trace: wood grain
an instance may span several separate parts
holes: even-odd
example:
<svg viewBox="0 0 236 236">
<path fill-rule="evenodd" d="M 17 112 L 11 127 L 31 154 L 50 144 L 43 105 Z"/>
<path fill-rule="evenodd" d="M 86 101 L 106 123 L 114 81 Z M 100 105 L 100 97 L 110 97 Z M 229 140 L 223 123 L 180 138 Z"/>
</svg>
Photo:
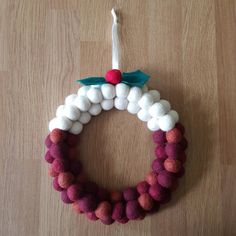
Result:
<svg viewBox="0 0 236 236">
<path fill-rule="evenodd" d="M 0 126 L 0 145 L 1 149 L 0 168 L 1 177 L 0 182 L 0 235 L 8 236 L 21 235 L 27 236 L 38 235 L 167 235 L 210 235 L 236 235 L 235 219 L 236 197 L 235 179 L 236 175 L 236 111 L 235 107 L 236 71 L 235 63 L 236 59 L 236 2 L 232 0 L 93 0 L 2 0 L 0 7 L 0 111 L 2 119 Z M 114 6 L 118 9 L 121 21 L 122 70 L 126 71 L 141 68 L 152 76 L 149 86 L 159 90 L 180 114 L 182 122 L 185 124 L 190 145 L 186 167 L 186 173 L 170 204 L 165 206 L 156 214 L 144 220 L 123 225 L 114 224 L 108 227 L 97 222 L 91 223 L 83 216 L 77 216 L 70 207 L 61 204 L 59 194 L 51 189 L 51 180 L 47 175 L 47 167 L 43 160 L 44 148 L 43 140 L 47 133 L 47 123 L 54 115 L 57 106 L 63 103 L 65 96 L 77 90 L 76 79 L 90 75 L 103 75 L 111 66 L 111 20 L 110 9 Z M 112 111 L 95 118 L 86 128 L 81 136 L 80 157 L 93 180 L 108 188 L 120 188 L 134 184 L 144 177 L 153 158 L 153 145 L 148 131 L 142 122 L 125 112 Z"/>
</svg>

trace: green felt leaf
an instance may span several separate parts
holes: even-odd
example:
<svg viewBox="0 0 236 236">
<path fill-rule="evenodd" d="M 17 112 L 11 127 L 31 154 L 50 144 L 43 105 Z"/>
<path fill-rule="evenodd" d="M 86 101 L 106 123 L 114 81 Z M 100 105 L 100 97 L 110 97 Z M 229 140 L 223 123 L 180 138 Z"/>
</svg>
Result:
<svg viewBox="0 0 236 236">
<path fill-rule="evenodd" d="M 107 83 L 104 77 L 90 77 L 83 79 L 75 81 L 85 86 L 96 85 L 101 85 L 105 83 Z"/>
<path fill-rule="evenodd" d="M 149 80 L 150 76 L 146 74 L 140 70 L 136 70 L 138 71 L 130 72 L 123 72 L 122 75 L 122 83 L 124 83 L 132 87 L 132 86 L 143 87 L 148 80 Z"/>
</svg>

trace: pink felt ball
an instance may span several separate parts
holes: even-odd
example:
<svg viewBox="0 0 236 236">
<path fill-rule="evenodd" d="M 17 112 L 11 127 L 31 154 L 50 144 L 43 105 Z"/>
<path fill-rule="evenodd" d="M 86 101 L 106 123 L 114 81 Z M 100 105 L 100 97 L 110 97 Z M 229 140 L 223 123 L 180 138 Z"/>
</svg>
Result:
<svg viewBox="0 0 236 236">
<path fill-rule="evenodd" d="M 176 173 L 179 172 L 180 168 L 181 168 L 181 164 L 179 160 L 168 158 L 167 158 L 164 163 L 164 166 L 167 171 L 172 173 Z"/>
<path fill-rule="evenodd" d="M 45 142 L 45 144 L 47 148 L 51 148 L 50 147 L 52 144 L 52 142 L 50 138 L 50 134 L 46 137 Z"/>
<path fill-rule="evenodd" d="M 105 221 L 111 217 L 112 209 L 111 204 L 109 202 L 105 201 L 101 202 L 100 202 L 95 211 L 95 215 L 100 219 Z"/>
<path fill-rule="evenodd" d="M 137 190 L 139 194 L 145 193 L 148 192 L 149 187 L 150 185 L 145 181 L 141 181 L 143 182 L 138 183 L 136 187 Z"/>
<path fill-rule="evenodd" d="M 61 159 L 66 158 L 68 147 L 67 145 L 63 143 L 57 144 L 55 144 L 53 143 L 50 148 L 50 153 L 53 157 L 57 159 Z"/>
<path fill-rule="evenodd" d="M 71 201 L 75 201 L 82 197 L 83 195 L 83 188 L 81 184 L 74 184 L 70 186 L 69 186 L 67 190 L 67 194 L 68 196 Z"/>
<path fill-rule="evenodd" d="M 149 193 L 152 198 L 156 201 L 160 202 L 161 203 L 165 202 L 169 199 L 170 191 L 164 188 L 158 184 L 156 184 L 152 186 L 149 189 Z"/>
<path fill-rule="evenodd" d="M 79 136 L 77 135 L 73 135 L 75 134 L 68 133 L 66 141 L 69 146 L 72 147 L 76 146 L 77 145 Z"/>
<path fill-rule="evenodd" d="M 180 130 L 176 128 L 173 128 L 173 129 L 167 132 L 166 134 L 166 138 L 169 143 L 179 143 L 182 139 L 182 134 Z"/>
<path fill-rule="evenodd" d="M 52 164 L 52 166 L 51 164 L 53 170 L 58 173 L 67 171 L 69 167 L 69 164 L 67 160 L 59 159 L 55 159 Z"/>
<path fill-rule="evenodd" d="M 172 174 L 164 170 L 165 171 L 160 172 L 157 178 L 158 179 L 158 183 L 162 186 L 166 188 L 171 188 L 174 184 L 174 183 L 176 180 L 175 176 Z"/>
<path fill-rule="evenodd" d="M 108 190 L 104 188 L 99 188 L 97 191 L 97 196 L 100 201 L 109 201 L 110 198 L 110 194 Z"/>
<path fill-rule="evenodd" d="M 158 131 L 153 132 L 153 141 L 158 144 L 164 144 L 166 141 L 166 136 L 165 132 L 161 130 L 156 130 Z"/>
<path fill-rule="evenodd" d="M 133 220 L 139 218 L 141 214 L 141 208 L 137 200 L 131 200 L 133 201 L 128 201 L 126 204 L 126 215 L 128 219 Z"/>
<path fill-rule="evenodd" d="M 45 155 L 45 158 L 46 162 L 50 163 L 51 164 L 54 160 L 55 159 L 51 156 L 50 151 L 47 151 Z"/>
<path fill-rule="evenodd" d="M 152 209 L 153 205 L 153 201 L 149 194 L 147 193 L 143 193 L 143 195 L 142 193 L 138 199 L 138 201 L 140 205 L 144 210 L 149 211 Z"/>
<path fill-rule="evenodd" d="M 179 158 L 177 157 L 181 154 L 182 150 L 181 146 L 178 144 L 171 143 L 167 143 L 165 147 L 166 154 L 170 157 L 173 158 Z"/>
<path fill-rule="evenodd" d="M 57 144 L 64 141 L 66 139 L 66 135 L 67 135 L 66 131 L 65 131 L 58 129 L 54 129 L 50 134 L 50 138 L 53 143 L 56 144 Z"/>
<path fill-rule="evenodd" d="M 183 136 L 185 132 L 185 130 L 184 126 L 180 123 L 176 123 L 175 128 L 177 128 L 182 134 Z"/>
<path fill-rule="evenodd" d="M 84 212 L 79 208 L 79 206 L 78 202 L 74 202 L 72 205 L 73 208 L 76 213 L 81 214 Z"/>
<path fill-rule="evenodd" d="M 105 219 L 107 220 L 100 220 L 103 224 L 108 225 L 110 225 L 114 223 L 114 220 L 110 217 L 110 218 Z"/>
<path fill-rule="evenodd" d="M 68 198 L 68 197 L 66 189 L 65 191 L 64 189 L 61 193 L 61 199 L 64 203 L 69 204 L 73 202 Z"/>
<path fill-rule="evenodd" d="M 121 76 L 121 71 L 117 69 L 114 69 L 110 70 L 106 73 L 105 78 L 105 80 L 109 83 L 114 84 L 114 85 L 119 83 L 121 82 L 122 74 Z"/>
<path fill-rule="evenodd" d="M 114 191 L 116 190 L 110 192 L 110 196 L 111 202 L 116 203 L 116 202 L 120 202 L 122 200 L 123 196 L 121 192 L 119 191 Z"/>
<path fill-rule="evenodd" d="M 58 176 L 58 172 L 54 171 L 55 170 L 51 167 L 49 167 L 48 170 L 48 174 L 50 177 L 54 177 Z"/>
<path fill-rule="evenodd" d="M 82 163 L 78 160 L 74 160 L 76 161 L 71 161 L 70 164 L 70 169 L 71 173 L 75 175 L 76 176 L 80 174 L 82 170 Z"/>
<path fill-rule="evenodd" d="M 156 173 L 158 173 L 162 171 L 163 169 L 164 171 L 164 168 L 163 161 L 159 159 L 155 159 L 155 161 L 154 159 L 152 163 L 151 167 L 152 165 L 152 170 Z"/>
<path fill-rule="evenodd" d="M 129 187 L 124 190 L 123 191 L 123 196 L 126 201 L 129 201 L 137 199 L 138 195 L 138 193 L 136 189 L 137 188 Z"/>
<path fill-rule="evenodd" d="M 165 160 L 167 157 L 166 153 L 165 148 L 164 146 L 158 146 L 157 148 L 156 146 L 155 153 L 156 157 L 161 160 Z"/>
<path fill-rule="evenodd" d="M 149 172 L 146 176 L 146 181 L 149 185 L 153 185 L 157 183 L 157 174 L 153 171 L 151 172 Z"/>
<path fill-rule="evenodd" d="M 95 213 L 96 212 L 87 212 L 86 215 L 88 219 L 94 221 L 98 220 L 98 218 Z"/>
<path fill-rule="evenodd" d="M 116 220 L 120 220 L 125 217 L 125 207 L 124 203 L 120 202 L 116 202 L 118 203 L 114 204 L 112 214 L 112 219 Z"/>
<path fill-rule="evenodd" d="M 90 212 L 95 210 L 97 205 L 96 200 L 92 195 L 87 195 L 78 200 L 79 207 L 81 211 L 86 212 Z"/>
<path fill-rule="evenodd" d="M 56 191 L 60 191 L 60 192 L 64 190 L 63 187 L 62 189 L 58 183 L 58 177 L 55 177 L 53 180 L 53 187 Z"/>
<path fill-rule="evenodd" d="M 65 189 L 69 187 L 69 186 L 73 184 L 74 180 L 74 175 L 72 173 L 68 172 L 63 172 L 59 174 L 58 177 L 58 182 L 59 186 Z"/>
</svg>

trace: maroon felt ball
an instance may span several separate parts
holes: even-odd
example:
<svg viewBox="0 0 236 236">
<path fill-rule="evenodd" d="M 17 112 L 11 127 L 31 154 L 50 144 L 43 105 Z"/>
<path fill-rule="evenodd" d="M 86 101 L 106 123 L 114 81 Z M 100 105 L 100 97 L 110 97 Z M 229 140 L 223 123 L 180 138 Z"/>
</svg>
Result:
<svg viewBox="0 0 236 236">
<path fill-rule="evenodd" d="M 69 160 L 76 160 L 77 156 L 77 148 L 75 147 L 71 148 L 69 148 L 68 151 L 68 156 L 67 156 Z"/>
<path fill-rule="evenodd" d="M 45 146 L 49 149 L 52 144 L 52 142 L 50 138 L 50 134 L 46 137 L 45 142 Z"/>
<path fill-rule="evenodd" d="M 111 202 L 116 203 L 116 202 L 120 202 L 121 201 L 123 197 L 122 192 L 114 190 L 110 192 L 110 196 Z"/>
<path fill-rule="evenodd" d="M 178 180 L 176 180 L 170 189 L 171 193 L 172 192 L 176 191 L 179 185 L 179 184 Z"/>
<path fill-rule="evenodd" d="M 145 193 L 149 191 L 148 190 L 150 186 L 146 181 L 141 181 L 143 182 L 138 183 L 136 187 L 137 190 L 139 194 Z"/>
<path fill-rule="evenodd" d="M 179 172 L 174 174 L 175 177 L 180 178 L 185 174 L 185 170 L 183 166 L 182 166 L 179 171 Z"/>
<path fill-rule="evenodd" d="M 88 219 L 94 221 L 98 220 L 98 218 L 95 213 L 96 212 L 87 212 L 86 215 Z"/>
<path fill-rule="evenodd" d="M 98 190 L 98 186 L 95 182 L 89 181 L 85 183 L 84 186 L 85 192 L 89 193 L 90 194 L 96 194 Z"/>
<path fill-rule="evenodd" d="M 53 143 L 56 144 L 63 142 L 66 138 L 67 134 L 66 131 L 61 130 L 56 128 L 56 129 L 53 130 L 50 134 L 50 138 Z"/>
<path fill-rule="evenodd" d="M 182 148 L 182 150 L 186 150 L 188 146 L 188 142 L 186 138 L 184 137 L 183 137 L 179 144 L 180 144 L 180 145 Z"/>
<path fill-rule="evenodd" d="M 71 161 L 70 164 L 70 169 L 71 173 L 75 175 L 76 176 L 80 174 L 82 170 L 82 163 L 78 160 L 74 160 L 76 161 Z"/>
<path fill-rule="evenodd" d="M 108 83 L 115 84 L 113 85 L 120 83 L 122 78 L 121 71 L 117 69 L 114 69 L 110 70 L 106 73 L 105 78 L 105 79 Z"/>
<path fill-rule="evenodd" d="M 112 209 L 111 204 L 109 202 L 105 201 L 101 202 L 100 202 L 97 207 L 95 211 L 95 215 L 100 219 L 105 221 L 106 220 L 110 218 L 111 217 Z"/>
<path fill-rule="evenodd" d="M 55 171 L 54 170 L 52 167 L 49 167 L 48 170 L 48 174 L 50 177 L 54 177 L 58 176 L 59 173 Z"/>
<path fill-rule="evenodd" d="M 71 185 L 72 185 L 75 179 L 73 174 L 69 172 L 63 172 L 59 174 L 58 177 L 58 182 L 59 186 L 65 189 L 69 187 Z"/>
<path fill-rule="evenodd" d="M 76 178 L 77 182 L 80 183 L 84 184 L 85 183 L 88 181 L 87 176 L 86 177 L 85 173 L 81 172 Z"/>
<path fill-rule="evenodd" d="M 176 129 L 177 127 L 178 131 L 179 129 L 183 136 L 185 132 L 185 130 L 184 126 L 180 123 L 176 123 L 175 127 Z"/>
<path fill-rule="evenodd" d="M 61 159 L 66 158 L 67 154 L 68 146 L 65 144 L 64 143 L 56 144 L 53 143 L 50 148 L 50 153 L 53 157 L 57 159 Z"/>
<path fill-rule="evenodd" d="M 54 160 L 54 159 L 50 153 L 50 151 L 47 151 L 45 155 L 45 158 L 46 162 L 50 163 L 51 164 Z"/>
<path fill-rule="evenodd" d="M 71 201 L 75 201 L 82 197 L 84 192 L 83 190 L 83 186 L 80 184 L 74 184 L 70 186 L 69 186 L 67 190 L 67 194 L 68 196 Z"/>
<path fill-rule="evenodd" d="M 171 188 L 174 184 L 174 183 L 176 180 L 175 176 L 167 171 L 163 170 L 165 171 L 160 172 L 157 178 L 158 179 L 158 183 L 162 186 L 166 188 Z"/>
<path fill-rule="evenodd" d="M 174 158 L 178 158 L 178 156 L 182 153 L 182 149 L 180 145 L 178 144 L 171 143 L 167 143 L 165 147 L 166 155 L 167 153 L 168 157 Z"/>
<path fill-rule="evenodd" d="M 86 212 L 90 212 L 95 210 L 97 205 L 96 200 L 92 195 L 87 195 L 78 200 L 78 204 L 81 211 Z"/>
<path fill-rule="evenodd" d="M 183 165 L 186 161 L 187 157 L 185 153 L 186 152 L 181 152 L 181 153 L 178 158 L 178 159 Z"/>
<path fill-rule="evenodd" d="M 172 143 L 179 143 L 182 139 L 182 134 L 180 130 L 176 128 L 173 128 L 173 129 L 167 132 L 166 131 L 166 136 L 167 142 Z"/>
<path fill-rule="evenodd" d="M 142 193 L 138 199 L 138 201 L 140 205 L 144 210 L 149 211 L 152 209 L 153 205 L 153 201 L 149 194 L 147 193 L 143 193 L 143 195 Z"/>
<path fill-rule="evenodd" d="M 150 214 L 154 214 L 159 211 L 160 207 L 160 202 L 154 201 L 153 201 L 153 205 L 152 209 L 148 212 Z"/>
<path fill-rule="evenodd" d="M 126 215 L 128 219 L 133 220 L 139 218 L 141 214 L 141 208 L 137 200 L 131 200 L 133 201 L 128 201 L 126 204 Z"/>
<path fill-rule="evenodd" d="M 156 173 L 153 171 L 149 172 L 146 176 L 146 182 L 150 185 L 156 184 L 157 182 L 157 173 Z"/>
<path fill-rule="evenodd" d="M 110 192 L 106 189 L 101 187 L 101 189 L 100 187 L 97 191 L 97 196 L 100 201 L 109 201 L 110 199 Z"/>
<path fill-rule="evenodd" d="M 161 160 L 165 160 L 167 157 L 165 149 L 165 146 L 161 146 L 163 145 L 156 147 L 155 152 L 156 157 Z"/>
<path fill-rule="evenodd" d="M 158 173 L 162 171 L 163 169 L 164 171 L 164 168 L 163 161 L 159 159 L 155 159 L 154 161 L 153 159 L 152 166 L 151 164 L 152 170 L 156 173 Z"/>
<path fill-rule="evenodd" d="M 75 135 L 71 133 L 68 133 L 66 141 L 69 146 L 71 147 L 75 147 L 77 145 L 79 137 L 78 135 Z"/>
<path fill-rule="evenodd" d="M 108 225 L 110 225 L 114 223 L 114 221 L 111 217 L 105 220 L 100 220 L 103 224 Z"/>
<path fill-rule="evenodd" d="M 64 189 L 61 193 L 61 199 L 64 203 L 69 204 L 73 203 L 72 202 L 69 198 L 67 194 L 67 191 L 65 190 Z"/>
<path fill-rule="evenodd" d="M 120 202 L 118 202 L 114 204 L 112 214 L 112 219 L 116 220 L 120 220 L 125 217 L 125 207 L 124 203 Z"/>
<path fill-rule="evenodd" d="M 164 166 L 167 171 L 172 173 L 176 173 L 179 172 L 179 171 L 181 167 L 182 166 L 180 161 L 175 159 L 169 158 L 167 158 L 164 163 Z"/>
<path fill-rule="evenodd" d="M 166 141 L 166 136 L 165 132 L 161 130 L 156 130 L 158 131 L 153 132 L 153 141 L 158 144 L 164 144 Z"/>
<path fill-rule="evenodd" d="M 66 172 L 68 170 L 69 166 L 69 164 L 67 160 L 57 159 L 55 159 L 52 164 L 52 166 L 51 164 L 53 170 L 58 173 L 62 172 Z"/>
<path fill-rule="evenodd" d="M 81 214 L 84 212 L 79 208 L 79 206 L 78 202 L 74 202 L 72 205 L 73 208 L 76 213 Z"/>
<path fill-rule="evenodd" d="M 152 198 L 156 201 L 160 202 L 161 203 L 166 202 L 167 199 L 169 199 L 170 191 L 164 188 L 158 184 L 154 185 L 149 188 L 149 193 Z"/>
<path fill-rule="evenodd" d="M 62 189 L 58 183 L 58 177 L 55 177 L 53 180 L 53 187 L 56 191 L 60 191 L 60 192 L 64 190 L 63 187 Z"/>
<path fill-rule="evenodd" d="M 116 221 L 121 224 L 125 224 L 130 220 L 126 217 L 123 218 L 118 220 L 116 220 Z"/>
<path fill-rule="evenodd" d="M 136 188 L 132 187 L 129 187 L 123 190 L 123 197 L 125 200 L 126 201 L 136 200 L 138 196 L 138 192 L 137 192 Z"/>
</svg>

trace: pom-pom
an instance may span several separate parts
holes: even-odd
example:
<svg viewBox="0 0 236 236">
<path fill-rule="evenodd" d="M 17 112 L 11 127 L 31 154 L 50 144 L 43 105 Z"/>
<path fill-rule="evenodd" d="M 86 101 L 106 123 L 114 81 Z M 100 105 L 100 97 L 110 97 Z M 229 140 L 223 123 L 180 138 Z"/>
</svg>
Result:
<svg viewBox="0 0 236 236">
<path fill-rule="evenodd" d="M 90 212 L 95 210 L 97 205 L 96 203 L 96 199 L 91 195 L 87 195 L 78 200 L 78 205 L 80 210 L 84 212 Z"/>
<path fill-rule="evenodd" d="M 179 144 L 182 148 L 183 150 L 187 150 L 186 149 L 188 146 L 188 142 L 186 138 L 184 136 Z"/>
<path fill-rule="evenodd" d="M 75 100 L 77 97 L 77 95 L 75 94 L 70 94 L 72 95 L 68 95 L 65 99 L 65 105 L 73 105 L 75 101 Z"/>
<path fill-rule="evenodd" d="M 104 98 L 105 99 L 111 100 L 112 99 L 116 96 L 116 93 L 114 85 L 110 84 L 103 84 L 101 87 L 101 91 Z"/>
<path fill-rule="evenodd" d="M 155 153 L 156 157 L 161 160 L 165 160 L 167 157 L 165 150 L 165 147 L 163 146 L 158 146 L 157 148 L 156 146 Z"/>
<path fill-rule="evenodd" d="M 58 177 L 56 176 L 53 180 L 53 187 L 56 191 L 60 191 L 60 192 L 64 190 L 65 189 L 61 188 L 58 182 Z"/>
<path fill-rule="evenodd" d="M 96 116 L 100 114 L 102 110 L 102 108 L 100 104 L 92 104 L 88 112 L 93 116 Z"/>
<path fill-rule="evenodd" d="M 159 125 L 160 129 L 164 131 L 168 131 L 172 129 L 174 127 L 175 123 L 175 121 L 173 117 L 169 114 L 168 114 L 166 115 L 165 115 L 161 117 L 160 117 L 159 121 Z"/>
<path fill-rule="evenodd" d="M 149 193 L 152 198 L 156 201 L 160 202 L 161 203 L 167 202 L 168 199 L 169 201 L 170 195 L 170 191 L 164 188 L 158 184 L 154 185 L 149 188 Z"/>
<path fill-rule="evenodd" d="M 128 95 L 127 98 L 129 102 L 133 102 L 137 103 L 141 98 L 143 93 L 141 89 L 138 87 L 131 87 Z"/>
<path fill-rule="evenodd" d="M 182 140 L 182 136 L 181 131 L 176 128 L 173 128 L 173 129 L 167 132 L 166 134 L 166 138 L 169 143 L 178 143 Z"/>
<path fill-rule="evenodd" d="M 181 153 L 183 151 L 181 145 L 173 143 L 167 143 L 165 147 L 166 154 L 170 157 L 173 158 L 178 158 L 178 157 Z"/>
<path fill-rule="evenodd" d="M 66 117 L 64 116 L 60 116 L 62 117 L 57 117 L 55 123 L 55 128 L 56 128 L 67 131 L 68 130 L 72 127 L 72 121 Z"/>
<path fill-rule="evenodd" d="M 112 219 L 116 220 L 120 220 L 125 217 L 125 207 L 123 203 L 122 202 L 118 202 L 114 204 L 112 214 Z"/>
<path fill-rule="evenodd" d="M 66 158 L 66 157 L 68 150 L 68 146 L 64 143 L 59 144 L 61 145 L 57 144 L 52 144 L 50 148 L 50 152 L 51 156 L 52 156 L 57 159 L 61 159 Z"/>
<path fill-rule="evenodd" d="M 135 188 L 131 187 L 127 188 L 123 191 L 123 196 L 126 201 L 129 201 L 137 199 L 138 195 L 137 190 Z"/>
<path fill-rule="evenodd" d="M 57 117 L 62 116 L 64 115 L 64 111 L 65 105 L 60 105 L 57 107 L 56 114 Z M 70 105 L 72 104 L 68 104 L 66 105 Z"/>
<path fill-rule="evenodd" d="M 78 202 L 74 202 L 72 205 L 74 211 L 79 214 L 82 214 L 83 212 L 79 207 L 79 206 Z"/>
<path fill-rule="evenodd" d="M 80 110 L 74 105 L 67 105 L 64 107 L 63 114 L 63 115 L 70 119 L 70 120 L 74 121 L 78 120 L 78 119 L 80 115 Z"/>
<path fill-rule="evenodd" d="M 140 205 L 144 210 L 149 211 L 152 209 L 153 205 L 153 201 L 149 194 L 147 193 L 143 193 L 143 195 L 142 193 L 138 199 L 138 201 Z"/>
<path fill-rule="evenodd" d="M 75 160 L 77 157 L 77 149 L 75 146 L 74 148 L 70 148 L 68 151 L 68 157 L 66 157 L 70 160 Z"/>
<path fill-rule="evenodd" d="M 178 159 L 182 164 L 185 163 L 187 158 L 185 152 L 181 152 L 181 153 L 178 158 Z"/>
<path fill-rule="evenodd" d="M 166 100 L 161 99 L 160 102 L 166 109 L 166 112 L 169 112 L 171 108 L 171 107 L 170 103 Z"/>
<path fill-rule="evenodd" d="M 140 108 L 137 102 L 129 102 L 127 107 L 127 111 L 132 114 L 137 114 L 140 109 Z"/>
<path fill-rule="evenodd" d="M 149 113 L 152 117 L 157 118 L 164 116 L 167 112 L 167 108 L 160 102 L 157 102 L 153 104 L 149 109 Z"/>
<path fill-rule="evenodd" d="M 68 133 L 66 141 L 69 146 L 72 147 L 76 146 L 78 141 L 78 135 L 73 135 L 75 134 Z"/>
<path fill-rule="evenodd" d="M 50 134 L 48 135 L 47 136 L 45 140 L 45 144 L 48 149 L 49 149 L 52 144 L 52 142 L 50 138 Z"/>
<path fill-rule="evenodd" d="M 58 128 L 54 129 L 50 134 L 50 137 L 51 141 L 55 144 L 62 142 L 66 139 L 67 135 L 67 134 L 64 130 L 56 129 Z"/>
<path fill-rule="evenodd" d="M 83 86 L 79 88 L 77 93 L 79 97 L 80 96 L 87 96 L 87 94 L 88 90 L 89 92 L 90 86 Z"/>
<path fill-rule="evenodd" d="M 109 201 L 110 199 L 110 194 L 108 190 L 104 188 L 99 188 L 97 191 L 97 197 L 98 197 L 100 201 Z"/>
<path fill-rule="evenodd" d="M 114 221 L 110 216 L 109 218 L 105 220 L 101 220 L 102 223 L 106 225 L 110 225 L 114 223 Z"/>
<path fill-rule="evenodd" d="M 152 95 L 154 102 L 158 102 L 160 99 L 160 93 L 156 90 L 149 90 L 148 93 Z"/>
<path fill-rule="evenodd" d="M 168 114 L 172 116 L 173 117 L 175 122 L 178 122 L 179 121 L 179 117 L 178 113 L 174 110 L 170 110 Z"/>
<path fill-rule="evenodd" d="M 127 98 L 127 97 L 129 93 L 130 87 L 127 85 L 123 83 L 120 83 L 115 86 L 116 92 L 116 96 L 119 98 Z"/>
<path fill-rule="evenodd" d="M 54 159 L 50 153 L 50 151 L 47 151 L 45 155 L 45 158 L 46 162 L 50 163 L 51 164 L 54 160 Z"/>
<path fill-rule="evenodd" d="M 180 123 L 176 123 L 175 127 L 176 129 L 177 127 L 178 131 L 179 129 L 183 136 L 185 132 L 185 130 L 184 126 Z"/>
<path fill-rule="evenodd" d="M 65 190 L 64 189 L 61 193 L 61 199 L 64 203 L 69 204 L 73 203 L 72 202 L 69 198 L 67 194 L 67 191 Z"/>
<path fill-rule="evenodd" d="M 123 196 L 121 192 L 119 191 L 112 191 L 111 190 L 110 195 L 111 202 L 115 203 L 116 202 L 120 202 L 121 201 Z"/>
<path fill-rule="evenodd" d="M 148 111 L 144 109 L 141 109 L 137 114 L 138 118 L 142 121 L 146 122 L 150 120 L 151 118 L 151 117 Z"/>
<path fill-rule="evenodd" d="M 147 125 L 148 129 L 152 131 L 156 131 L 160 129 L 158 122 L 158 119 L 156 118 L 152 118 L 148 120 Z"/>
<path fill-rule="evenodd" d="M 96 212 L 87 212 L 86 215 L 88 219 L 94 221 L 98 220 L 98 218 L 95 213 Z"/>
<path fill-rule="evenodd" d="M 73 174 L 69 172 L 61 172 L 63 173 L 59 173 L 58 178 L 58 183 L 60 186 L 61 187 L 65 189 L 69 187 L 74 182 L 74 178 L 75 179 Z"/>
<path fill-rule="evenodd" d="M 154 159 L 152 163 L 151 167 L 152 165 L 152 170 L 156 173 L 158 173 L 162 171 L 163 169 L 164 171 L 164 168 L 163 161 L 159 159 L 155 159 L 155 161 Z"/>
<path fill-rule="evenodd" d="M 121 110 L 126 110 L 126 109 L 128 105 L 128 100 L 126 98 L 122 98 L 116 97 L 114 101 L 114 105 L 116 109 Z"/>
<path fill-rule="evenodd" d="M 75 201 L 82 197 L 83 195 L 83 188 L 81 184 L 72 184 L 74 185 L 70 185 L 67 190 L 67 194 L 69 198 L 71 201 Z"/>
<path fill-rule="evenodd" d="M 180 168 L 181 168 L 181 164 L 179 160 L 168 158 L 167 158 L 164 163 L 164 166 L 167 171 L 172 173 L 176 173 L 179 172 Z"/>
<path fill-rule="evenodd" d="M 48 170 L 48 174 L 50 177 L 54 177 L 58 176 L 58 172 L 57 172 L 51 167 L 49 167 Z"/>
<path fill-rule="evenodd" d="M 144 93 L 141 98 L 138 102 L 138 105 L 143 109 L 148 110 L 151 106 L 153 103 L 153 99 L 152 95 L 148 93 Z"/>
<path fill-rule="evenodd" d="M 146 176 L 146 181 L 149 185 L 153 185 L 157 183 L 157 174 L 156 173 L 152 171 L 153 172 L 148 173 Z"/>
<path fill-rule="evenodd" d="M 109 99 L 111 100 L 104 100 L 101 102 L 101 106 L 103 110 L 107 111 L 112 109 L 114 107 L 114 103 L 113 99 Z"/>
<path fill-rule="evenodd" d="M 126 205 L 126 215 L 128 219 L 133 220 L 139 218 L 141 214 L 141 209 L 139 204 L 137 200 L 131 200 L 133 201 L 128 201 Z"/>
<path fill-rule="evenodd" d="M 121 224 L 126 224 L 129 220 L 127 217 L 125 217 L 119 220 L 116 221 Z"/>
<path fill-rule="evenodd" d="M 112 210 L 111 205 L 109 202 L 105 201 L 102 202 L 98 204 L 100 205 L 98 205 L 96 210 L 95 211 L 95 215 L 100 219 L 105 221 L 111 217 Z"/>
<path fill-rule="evenodd" d="M 117 69 L 114 69 L 110 70 L 106 73 L 105 78 L 105 79 L 108 83 L 115 84 L 113 85 L 120 83 L 122 78 L 121 71 Z"/>
<path fill-rule="evenodd" d="M 79 121 L 80 123 L 85 124 L 89 123 L 90 119 L 91 121 L 91 117 L 90 113 L 86 112 L 82 112 L 80 116 Z"/>
<path fill-rule="evenodd" d="M 166 143 L 166 136 L 165 132 L 162 131 L 162 130 L 158 130 L 154 132 L 153 133 L 153 141 L 158 144 L 162 144 Z"/>
<path fill-rule="evenodd" d="M 79 96 L 75 99 L 74 104 L 74 105 L 78 107 L 80 111 L 81 110 L 83 112 L 84 112 L 88 111 L 91 105 L 91 104 L 88 98 L 84 96 Z"/>
<path fill-rule="evenodd" d="M 99 89 L 92 87 L 88 90 L 87 95 L 87 96 L 91 103 L 95 103 L 93 104 L 100 103 L 103 99 L 103 97 L 101 91 Z"/>
<path fill-rule="evenodd" d="M 52 118 L 54 119 L 50 120 L 49 125 L 49 129 L 50 133 L 53 129 L 57 128 L 57 123 L 56 125 L 57 118 Z"/>
<path fill-rule="evenodd" d="M 91 193 L 92 194 L 96 194 L 98 190 L 98 188 L 97 184 L 91 181 L 89 181 L 85 183 L 84 186 L 86 192 L 90 194 Z"/>
<path fill-rule="evenodd" d="M 183 166 L 182 165 L 179 171 L 180 172 L 175 173 L 174 176 L 178 178 L 180 178 L 185 174 L 185 170 Z"/>
<path fill-rule="evenodd" d="M 72 174 L 76 176 L 80 174 L 82 170 L 82 163 L 78 160 L 74 160 L 76 161 L 71 161 L 70 164 L 70 170 Z"/>
<path fill-rule="evenodd" d="M 52 164 L 52 169 L 56 172 L 58 173 L 67 171 L 69 167 L 69 164 L 67 160 L 59 159 L 55 159 Z"/>
<path fill-rule="evenodd" d="M 81 133 L 83 129 L 83 125 L 79 122 L 78 121 L 74 122 L 70 130 L 68 131 L 71 133 L 77 135 Z"/>
<path fill-rule="evenodd" d="M 157 178 L 158 179 L 158 183 L 162 186 L 166 188 L 171 188 L 174 184 L 174 183 L 176 180 L 176 178 L 170 173 L 164 170 L 165 171 L 160 172 Z"/>
<path fill-rule="evenodd" d="M 146 181 L 141 181 L 143 182 L 138 183 L 136 187 L 137 190 L 139 194 L 142 194 L 148 192 L 148 190 L 150 186 Z"/>
</svg>

